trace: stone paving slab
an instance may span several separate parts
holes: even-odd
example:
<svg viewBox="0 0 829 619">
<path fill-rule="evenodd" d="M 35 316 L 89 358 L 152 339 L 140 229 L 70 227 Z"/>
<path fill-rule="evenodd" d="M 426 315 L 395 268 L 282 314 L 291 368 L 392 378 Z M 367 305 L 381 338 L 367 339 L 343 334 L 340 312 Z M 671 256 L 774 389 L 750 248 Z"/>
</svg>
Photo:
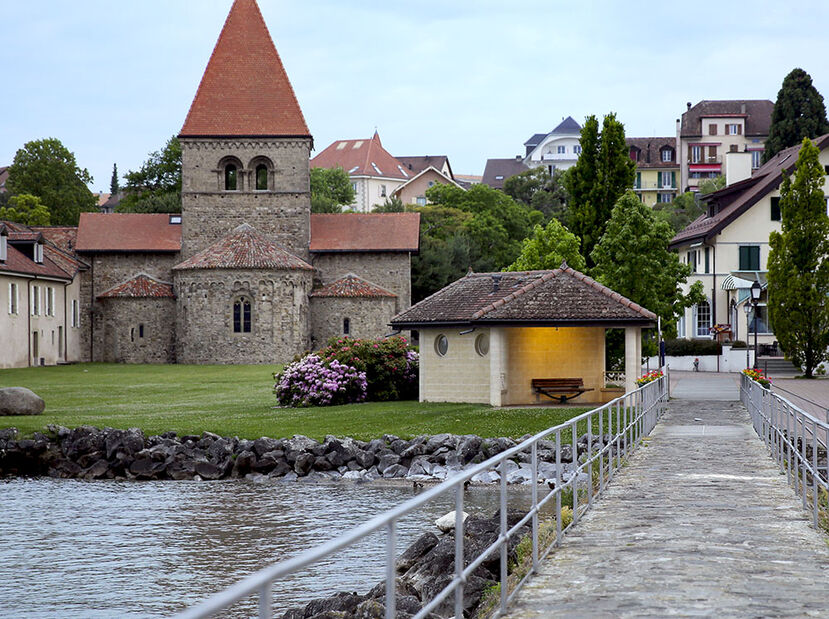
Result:
<svg viewBox="0 0 829 619">
<path fill-rule="evenodd" d="M 529 581 L 506 616 L 514 618 L 547 617 L 829 617 L 829 547 L 825 536 L 810 526 L 810 520 L 751 427 L 746 409 L 738 402 L 674 401 L 647 443 L 614 478 L 603 497 L 542 564 L 541 572 Z"/>
</svg>

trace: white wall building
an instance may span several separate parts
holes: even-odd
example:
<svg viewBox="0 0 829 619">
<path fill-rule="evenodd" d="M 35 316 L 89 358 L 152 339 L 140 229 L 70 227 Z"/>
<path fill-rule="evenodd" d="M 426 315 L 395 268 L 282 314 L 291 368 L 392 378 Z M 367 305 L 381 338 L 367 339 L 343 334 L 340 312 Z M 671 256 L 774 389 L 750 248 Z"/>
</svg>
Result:
<svg viewBox="0 0 829 619">
<path fill-rule="evenodd" d="M 555 170 L 565 170 L 575 165 L 581 152 L 581 148 L 579 143 L 581 126 L 569 115 L 557 127 L 547 134 L 536 134 L 525 142 L 526 152 L 523 162 L 530 168 L 545 166 L 551 174 Z"/>
</svg>

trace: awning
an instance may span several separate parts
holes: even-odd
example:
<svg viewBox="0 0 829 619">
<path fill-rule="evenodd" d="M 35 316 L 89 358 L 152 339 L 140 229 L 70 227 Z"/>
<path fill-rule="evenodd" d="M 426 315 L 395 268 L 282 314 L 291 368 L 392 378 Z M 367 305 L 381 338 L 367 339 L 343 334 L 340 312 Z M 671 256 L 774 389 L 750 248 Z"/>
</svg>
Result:
<svg viewBox="0 0 829 619">
<path fill-rule="evenodd" d="M 725 291 L 743 289 L 750 289 L 754 281 L 750 281 L 731 275 L 727 275 L 724 279 L 721 285 L 721 289 Z"/>
<path fill-rule="evenodd" d="M 719 172 L 721 169 L 721 164 L 703 164 L 705 165 L 689 164 L 689 170 L 693 172 Z"/>
</svg>

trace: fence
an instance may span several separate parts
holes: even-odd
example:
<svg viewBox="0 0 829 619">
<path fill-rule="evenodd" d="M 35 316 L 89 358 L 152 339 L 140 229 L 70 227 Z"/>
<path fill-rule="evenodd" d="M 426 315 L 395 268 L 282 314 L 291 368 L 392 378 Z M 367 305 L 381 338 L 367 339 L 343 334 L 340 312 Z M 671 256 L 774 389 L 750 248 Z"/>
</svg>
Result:
<svg viewBox="0 0 829 619">
<path fill-rule="evenodd" d="M 802 501 L 803 508 L 807 510 L 811 508 L 814 526 L 818 527 L 820 511 L 820 494 L 829 491 L 829 464 L 826 457 L 826 448 L 829 443 L 829 425 L 802 410 L 786 399 L 765 388 L 745 375 L 741 375 L 741 401 L 749 411 L 755 431 L 765 442 L 781 470 L 786 472 L 788 481 Z"/>
<path fill-rule="evenodd" d="M 258 595 L 258 618 L 272 618 L 271 589 L 275 582 L 349 546 L 377 531 L 386 530 L 385 557 L 386 619 L 395 618 L 396 568 L 396 522 L 438 496 L 455 492 L 455 573 L 452 581 L 415 615 L 415 619 L 425 617 L 454 596 L 454 617 L 463 618 L 464 585 L 472 573 L 494 553 L 500 552 L 500 597 L 495 616 L 502 614 L 519 589 L 539 566 L 539 561 L 561 542 L 563 536 L 589 509 L 626 458 L 652 429 L 664 411 L 667 400 L 667 377 L 662 377 L 604 405 L 542 432 L 499 454 L 452 477 L 339 537 L 287 560 L 258 571 L 202 603 L 176 615 L 175 619 L 200 619 L 212 616 L 253 595 Z M 500 533 L 496 541 L 478 555 L 465 562 L 463 528 L 464 486 L 473 476 L 492 470 L 499 470 Z M 531 508 L 523 518 L 511 527 L 507 526 L 507 483 L 508 461 L 528 450 L 531 462 Z M 508 541 L 529 523 L 531 524 L 532 566 L 510 593 L 508 578 Z M 540 485 L 538 445 L 548 437 L 552 439 L 542 444 L 555 450 L 555 485 Z M 552 505 L 556 535 L 549 544 L 542 544 L 539 535 L 539 517 L 542 507 Z M 566 480 L 562 473 L 562 452 L 566 446 L 571 450 L 573 467 Z M 563 497 L 572 495 L 572 520 L 566 527 L 562 522 Z M 539 499 L 539 487 L 550 491 Z M 586 435 L 578 436 L 583 427 Z"/>
</svg>

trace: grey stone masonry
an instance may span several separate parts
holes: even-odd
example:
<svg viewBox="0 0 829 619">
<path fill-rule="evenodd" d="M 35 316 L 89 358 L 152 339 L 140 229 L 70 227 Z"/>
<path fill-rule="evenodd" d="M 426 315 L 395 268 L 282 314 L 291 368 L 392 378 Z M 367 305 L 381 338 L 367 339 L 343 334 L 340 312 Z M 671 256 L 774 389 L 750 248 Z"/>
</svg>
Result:
<svg viewBox="0 0 829 619">
<path fill-rule="evenodd" d="M 392 297 L 364 298 L 312 297 L 310 302 L 312 323 L 312 348 L 320 348 L 332 337 L 340 337 L 347 335 L 353 338 L 380 339 L 391 331 L 388 324 L 396 312 L 396 298 Z M 348 321 L 349 331 L 346 335 L 344 328 L 346 318 Z"/>
<path fill-rule="evenodd" d="M 739 402 L 674 401 L 646 444 L 617 475 L 601 499 L 542 564 L 541 573 L 531 578 L 506 616 L 514 618 L 541 617 L 689 617 L 826 617 L 828 605 L 829 550 L 826 537 L 809 525 L 810 520 L 751 427 L 748 414 Z"/>
<path fill-rule="evenodd" d="M 315 253 L 312 257 L 312 264 L 318 271 L 318 277 L 321 284 L 328 284 L 348 274 L 353 273 L 397 295 L 396 313 L 408 309 L 411 304 L 411 261 L 410 254 L 406 252 L 384 252 L 380 253 L 360 252 L 343 252 L 339 253 Z"/>
<path fill-rule="evenodd" d="M 96 360 L 111 363 L 175 363 L 175 323 L 169 318 L 175 314 L 175 299 L 170 297 L 164 298 L 109 298 L 101 300 L 103 328 L 97 333 L 100 343 Z"/>
<path fill-rule="evenodd" d="M 311 144 L 311 138 L 246 138 L 206 139 L 182 138 L 182 248 L 180 260 L 186 259 L 223 237 L 240 224 L 247 223 L 266 235 L 271 237 L 296 256 L 307 261 L 310 238 L 310 173 L 308 163 Z M 237 190 L 224 190 L 224 169 L 227 164 L 235 165 L 238 171 Z M 254 170 L 262 163 L 268 168 L 268 189 L 255 190 Z"/>
</svg>

